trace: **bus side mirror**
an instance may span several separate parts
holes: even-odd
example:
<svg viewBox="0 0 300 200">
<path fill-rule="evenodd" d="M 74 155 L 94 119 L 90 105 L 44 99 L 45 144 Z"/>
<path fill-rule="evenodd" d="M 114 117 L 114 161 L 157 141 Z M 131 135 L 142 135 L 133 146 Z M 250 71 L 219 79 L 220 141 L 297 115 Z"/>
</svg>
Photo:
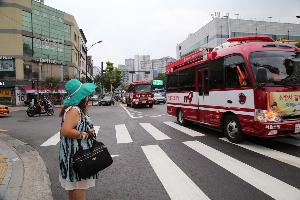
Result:
<svg viewBox="0 0 300 200">
<path fill-rule="evenodd" d="M 267 73 L 267 69 L 263 68 L 258 68 L 256 76 L 256 81 L 259 83 L 264 83 L 268 82 Z"/>
</svg>

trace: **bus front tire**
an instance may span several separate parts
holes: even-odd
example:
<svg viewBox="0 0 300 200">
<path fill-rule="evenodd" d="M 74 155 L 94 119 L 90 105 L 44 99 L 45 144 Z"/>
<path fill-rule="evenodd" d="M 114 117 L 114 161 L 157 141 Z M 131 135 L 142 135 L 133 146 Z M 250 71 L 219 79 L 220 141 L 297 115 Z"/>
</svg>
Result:
<svg viewBox="0 0 300 200">
<path fill-rule="evenodd" d="M 241 130 L 239 121 L 237 117 L 233 115 L 227 115 L 224 121 L 223 131 L 225 135 L 229 141 L 235 143 L 239 143 L 245 140 L 245 136 L 242 132 Z"/>
</svg>

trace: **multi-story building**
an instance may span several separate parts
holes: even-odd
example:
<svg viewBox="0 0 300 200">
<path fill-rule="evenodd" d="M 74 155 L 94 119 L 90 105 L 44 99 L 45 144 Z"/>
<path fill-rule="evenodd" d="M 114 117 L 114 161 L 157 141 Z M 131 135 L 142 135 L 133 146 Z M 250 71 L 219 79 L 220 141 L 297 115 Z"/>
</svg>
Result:
<svg viewBox="0 0 300 200">
<path fill-rule="evenodd" d="M 135 55 L 134 58 L 134 70 L 137 71 L 136 74 L 136 81 L 140 81 L 145 79 L 144 78 L 145 73 L 143 72 L 137 72 L 139 71 L 143 71 L 145 70 L 141 68 L 141 62 L 150 61 L 150 55 Z"/>
<path fill-rule="evenodd" d="M 171 57 L 164 57 L 159 59 L 154 59 L 146 61 L 142 61 L 140 62 L 141 70 L 147 71 L 151 72 L 148 74 L 146 73 L 142 74 L 142 80 L 151 80 L 155 79 L 158 75 L 160 73 L 165 73 L 166 71 L 165 67 L 170 63 L 175 61 L 177 60 Z"/>
<path fill-rule="evenodd" d="M 185 40 L 177 45 L 176 50 L 177 54 L 177 58 L 179 58 L 190 53 L 199 48 L 204 47 L 214 48 L 214 47 L 218 46 L 226 41 L 228 37 L 232 37 L 250 35 L 266 35 L 271 37 L 276 40 L 283 38 L 290 40 L 300 40 L 300 24 L 284 23 L 275 22 L 267 21 L 245 20 L 241 19 L 232 19 L 226 16 L 222 18 L 218 17 L 215 18 L 207 24 L 194 33 L 190 34 Z"/>
<path fill-rule="evenodd" d="M 80 69 L 78 70 L 80 70 L 79 75 L 80 73 L 79 78 L 81 79 L 85 79 L 86 75 L 86 69 L 87 65 L 86 61 L 87 57 L 87 48 L 86 46 L 87 40 L 84 33 L 82 29 L 80 29 L 80 59 L 79 65 Z"/>
<path fill-rule="evenodd" d="M 153 59 L 152 62 L 152 68 L 156 71 L 158 72 L 156 73 L 164 73 L 166 72 L 166 68 L 165 67 L 172 62 L 176 61 L 177 60 L 173 58 L 168 56 L 169 57 L 165 57 L 158 59 Z M 158 74 L 154 74 L 154 79 L 157 75 Z"/>
<path fill-rule="evenodd" d="M 126 69 L 126 65 L 118 65 L 118 67 L 122 72 L 121 77 L 122 75 L 121 80 L 122 84 L 127 85 L 129 84 L 129 75 L 130 75 L 128 70 Z"/>
<path fill-rule="evenodd" d="M 150 60 L 150 56 L 148 55 L 143 55 L 141 56 L 137 55 L 133 57 L 135 58 L 133 59 L 125 59 L 125 70 L 130 72 L 131 71 L 135 71 L 135 73 L 129 73 L 128 82 L 146 80 L 151 80 L 155 79 L 158 75 L 160 73 L 165 73 L 165 67 L 170 63 L 175 61 L 177 60 L 173 58 L 168 56 L 169 57 L 162 57 L 164 58 Z"/>
<path fill-rule="evenodd" d="M 93 65 L 94 67 L 93 62 L 92 56 L 87 56 L 87 77 L 92 80 L 94 79 L 93 70 Z"/>
<path fill-rule="evenodd" d="M 129 72 L 131 71 L 131 72 L 135 71 L 134 64 L 135 63 L 134 59 L 130 58 L 129 59 L 125 59 L 125 70 Z M 128 82 L 130 83 L 136 80 L 135 73 L 129 73 L 129 77 Z"/>
<path fill-rule="evenodd" d="M 33 94 L 41 91 L 46 92 L 51 88 L 43 89 L 44 80 L 55 80 L 59 82 L 73 78 L 78 78 L 80 70 L 80 32 L 74 16 L 46 5 L 40 0 L 2 0 L 0 4 L 0 93 L 0 103 L 13 104 L 21 104 Z M 32 84 L 32 79 L 39 84 L 39 90 L 31 87 L 38 85 Z M 56 90 L 51 93 L 57 93 L 59 99 L 62 91 Z"/>
</svg>

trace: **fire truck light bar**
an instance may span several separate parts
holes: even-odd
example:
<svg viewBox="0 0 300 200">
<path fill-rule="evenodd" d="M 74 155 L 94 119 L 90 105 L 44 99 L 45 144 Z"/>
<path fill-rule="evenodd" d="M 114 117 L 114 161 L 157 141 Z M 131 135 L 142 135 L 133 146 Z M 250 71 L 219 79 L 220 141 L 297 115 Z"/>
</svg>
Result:
<svg viewBox="0 0 300 200">
<path fill-rule="evenodd" d="M 239 42 L 254 41 L 270 42 L 274 42 L 274 41 L 271 37 L 267 36 L 259 36 L 255 35 L 253 36 L 245 36 L 230 38 L 226 40 L 229 42 Z"/>
</svg>

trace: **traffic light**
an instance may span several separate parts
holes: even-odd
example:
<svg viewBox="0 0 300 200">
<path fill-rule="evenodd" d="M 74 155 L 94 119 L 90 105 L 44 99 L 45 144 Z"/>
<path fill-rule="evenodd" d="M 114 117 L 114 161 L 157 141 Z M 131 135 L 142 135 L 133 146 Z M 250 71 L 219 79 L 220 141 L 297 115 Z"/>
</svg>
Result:
<svg viewBox="0 0 300 200">
<path fill-rule="evenodd" d="M 103 72 L 107 71 L 103 69 L 103 62 L 101 62 L 101 77 L 103 74 Z"/>
</svg>

